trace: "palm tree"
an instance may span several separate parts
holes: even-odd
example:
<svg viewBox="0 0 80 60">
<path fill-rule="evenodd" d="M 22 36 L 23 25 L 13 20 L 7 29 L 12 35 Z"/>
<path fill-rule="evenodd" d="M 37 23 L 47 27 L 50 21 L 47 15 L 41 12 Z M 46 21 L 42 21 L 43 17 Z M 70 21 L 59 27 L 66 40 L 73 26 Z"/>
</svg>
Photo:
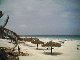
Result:
<svg viewBox="0 0 80 60">
<path fill-rule="evenodd" d="M 6 25 L 9 19 L 9 16 L 7 14 L 7 18 L 4 20 L 2 20 L 1 18 L 0 23 L 4 22 L 4 23 L 0 25 L 0 38 L 4 38 L 4 33 L 3 32 L 4 28 Z M 4 16 L 4 15 L 2 11 L 0 11 L 0 18 Z"/>
</svg>

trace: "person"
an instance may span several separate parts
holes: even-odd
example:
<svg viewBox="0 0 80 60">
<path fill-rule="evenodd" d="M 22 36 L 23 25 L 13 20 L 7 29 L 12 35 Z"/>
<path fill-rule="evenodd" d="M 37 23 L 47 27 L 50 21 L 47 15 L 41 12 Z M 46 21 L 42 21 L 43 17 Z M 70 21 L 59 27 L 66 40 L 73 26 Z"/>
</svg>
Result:
<svg viewBox="0 0 80 60">
<path fill-rule="evenodd" d="M 20 47 L 18 45 L 18 51 L 20 55 Z"/>
</svg>

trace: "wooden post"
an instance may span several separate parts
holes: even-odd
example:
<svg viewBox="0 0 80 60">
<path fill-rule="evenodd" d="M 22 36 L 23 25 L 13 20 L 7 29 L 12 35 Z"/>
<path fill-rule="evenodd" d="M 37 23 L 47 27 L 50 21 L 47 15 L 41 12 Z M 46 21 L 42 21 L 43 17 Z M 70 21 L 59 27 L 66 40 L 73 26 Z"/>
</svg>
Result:
<svg viewBox="0 0 80 60">
<path fill-rule="evenodd" d="M 38 48 L 38 42 L 37 44 L 37 50 Z"/>
<path fill-rule="evenodd" d="M 51 56 L 52 54 L 52 49 L 53 49 L 51 45 Z"/>
</svg>

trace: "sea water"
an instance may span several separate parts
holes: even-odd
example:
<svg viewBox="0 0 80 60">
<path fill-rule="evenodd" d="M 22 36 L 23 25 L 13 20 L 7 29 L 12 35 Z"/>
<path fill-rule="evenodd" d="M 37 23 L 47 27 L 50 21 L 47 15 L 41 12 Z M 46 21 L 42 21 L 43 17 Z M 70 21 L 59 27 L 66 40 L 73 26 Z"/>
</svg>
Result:
<svg viewBox="0 0 80 60">
<path fill-rule="evenodd" d="M 21 35 L 24 37 L 33 37 L 34 38 L 35 37 L 40 39 L 41 40 L 80 40 L 80 35 Z"/>
</svg>

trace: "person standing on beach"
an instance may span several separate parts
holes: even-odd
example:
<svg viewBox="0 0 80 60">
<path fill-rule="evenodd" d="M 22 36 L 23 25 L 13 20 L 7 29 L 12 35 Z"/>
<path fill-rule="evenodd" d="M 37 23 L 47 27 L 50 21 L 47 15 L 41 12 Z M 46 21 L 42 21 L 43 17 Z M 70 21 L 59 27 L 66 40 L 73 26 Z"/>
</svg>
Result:
<svg viewBox="0 0 80 60">
<path fill-rule="evenodd" d="M 20 47 L 18 45 L 18 51 L 20 55 Z"/>
</svg>

